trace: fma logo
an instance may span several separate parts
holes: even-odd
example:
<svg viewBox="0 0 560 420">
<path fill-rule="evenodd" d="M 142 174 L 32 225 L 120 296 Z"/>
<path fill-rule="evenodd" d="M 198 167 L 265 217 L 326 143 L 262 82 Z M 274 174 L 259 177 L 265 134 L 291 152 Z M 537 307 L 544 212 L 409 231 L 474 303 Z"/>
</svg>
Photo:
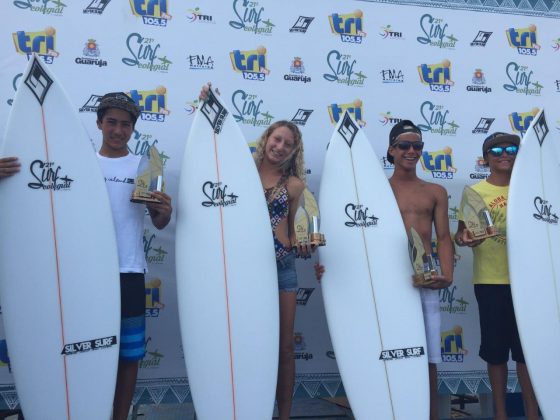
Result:
<svg viewBox="0 0 560 420">
<path fill-rule="evenodd" d="M 305 68 L 301 57 L 294 57 L 291 63 L 290 68 L 290 74 L 284 74 L 284 80 L 289 81 L 297 81 L 305 83 L 311 82 L 311 77 L 305 75 Z"/>
<path fill-rule="evenodd" d="M 167 0 L 129 0 L 132 11 L 133 14 L 138 17 L 142 17 L 143 23 L 147 25 L 165 27 L 172 16 L 168 12 L 168 4 Z"/>
<path fill-rule="evenodd" d="M 332 33 L 340 36 L 342 42 L 357 43 L 362 43 L 362 39 L 367 35 L 363 30 L 363 12 L 360 10 L 356 10 L 355 12 L 347 14 L 342 14 L 334 13 L 328 17 Z"/>
<path fill-rule="evenodd" d="M 485 47 L 489 39 L 493 32 L 479 31 L 478 33 L 473 40 L 470 45 L 472 46 L 476 46 Z"/>
<path fill-rule="evenodd" d="M 166 117 L 170 112 L 166 108 L 166 95 L 167 89 L 162 86 L 158 86 L 156 89 L 147 91 L 131 90 L 130 92 L 130 96 L 141 109 L 141 118 L 145 121 L 164 122 Z"/>
<path fill-rule="evenodd" d="M 391 26 L 392 25 L 388 25 L 384 27 L 381 27 L 382 32 L 378 34 L 384 39 L 404 39 L 403 36 L 402 32 L 394 31 Z"/>
<path fill-rule="evenodd" d="M 424 36 L 417 37 L 417 41 L 422 44 L 440 48 L 454 49 L 457 41 L 458 41 L 452 34 L 447 36 L 448 25 L 443 19 L 434 17 L 429 14 L 424 14 L 420 19 L 420 28 Z"/>
<path fill-rule="evenodd" d="M 539 108 L 534 108 L 528 112 L 513 112 L 507 116 L 513 131 L 522 135 L 527 131 L 532 121 L 539 111 Z"/>
<path fill-rule="evenodd" d="M 103 95 L 98 95 L 92 94 L 90 97 L 79 110 L 79 112 L 92 112 L 96 113 L 98 108 L 99 103 L 102 96 Z"/>
<path fill-rule="evenodd" d="M 131 33 L 126 40 L 126 46 L 131 56 L 122 58 L 122 61 L 125 65 L 154 72 L 167 73 L 172 62 L 165 57 L 158 56 L 158 51 L 161 46 L 154 38 L 146 38 L 138 33 Z"/>
<path fill-rule="evenodd" d="M 187 56 L 187 60 L 189 64 L 189 70 L 214 70 L 214 61 L 212 56 L 206 56 L 203 54 L 197 54 L 195 55 L 191 55 Z"/>
<path fill-rule="evenodd" d="M 382 82 L 383 83 L 403 83 L 404 81 L 404 74 L 402 70 L 398 69 L 384 69 L 380 71 Z"/>
<path fill-rule="evenodd" d="M 472 131 L 473 134 L 481 133 L 486 134 L 488 133 L 491 126 L 495 120 L 495 118 L 491 118 L 481 117 L 477 125 Z"/>
<path fill-rule="evenodd" d="M 432 173 L 433 178 L 442 179 L 452 179 L 456 170 L 453 166 L 452 149 L 446 146 L 443 150 L 431 152 L 427 151 L 423 152 L 420 160 L 424 171 Z"/>
<path fill-rule="evenodd" d="M 444 60 L 440 63 L 436 64 L 422 64 L 418 66 L 418 70 L 421 82 L 426 85 L 429 85 L 431 91 L 440 92 L 450 92 L 451 88 L 455 83 L 451 80 L 451 64 L 449 60 Z"/>
<path fill-rule="evenodd" d="M 450 113 L 444 106 L 435 104 L 429 101 L 426 101 L 420 105 L 420 112 L 426 124 L 418 124 L 418 127 L 423 131 L 428 131 L 434 134 L 437 134 L 449 136 L 455 136 L 459 125 L 453 120 L 449 123 Z"/>
<path fill-rule="evenodd" d="M 306 33 L 311 23 L 314 19 L 314 17 L 310 17 L 300 16 L 299 17 L 292 27 L 289 31 L 292 32 Z"/>
<path fill-rule="evenodd" d="M 255 50 L 249 50 L 245 51 L 237 50 L 230 52 L 230 58 L 234 71 L 242 73 L 244 79 L 251 80 L 264 81 L 266 77 L 270 72 L 266 67 L 266 55 L 267 51 L 264 46 L 260 46 Z"/>
<path fill-rule="evenodd" d="M 55 15 L 59 16 L 63 14 L 64 8 L 67 6 L 60 0 L 14 0 L 13 3 L 17 8 L 31 10 L 29 11 L 40 13 L 44 15 Z M 42 3 L 40 6 L 34 5 L 40 1 Z"/>
<path fill-rule="evenodd" d="M 346 85 L 349 86 L 363 86 L 364 81 L 367 76 L 363 74 L 361 70 L 356 71 L 354 68 L 357 62 L 348 54 L 342 54 L 336 50 L 331 50 L 327 55 L 327 64 L 330 70 L 330 73 L 324 73 L 323 78 L 328 81 Z"/>
<path fill-rule="evenodd" d="M 441 354 L 443 362 L 449 362 L 462 363 L 465 355 L 469 352 L 463 347 L 463 330 L 461 326 L 455 325 L 452 330 L 446 331 L 441 333 Z"/>
<path fill-rule="evenodd" d="M 24 55 L 26 55 L 29 60 L 33 53 L 34 53 L 40 56 L 46 64 L 52 64 L 55 57 L 58 57 L 59 53 L 55 50 L 56 38 L 56 30 L 52 27 L 47 27 L 44 31 L 36 32 L 32 32 L 18 31 L 12 34 L 15 47 L 17 53 Z"/>
<path fill-rule="evenodd" d="M 304 126 L 309 118 L 313 111 L 314 110 L 308 109 L 302 109 L 300 108 L 291 120 L 294 123 L 298 125 Z"/>
<path fill-rule="evenodd" d="M 489 93 L 493 90 L 490 87 L 486 86 L 486 79 L 482 69 L 475 69 L 473 74 L 472 81 L 473 85 L 467 85 L 466 90 L 470 92 L 480 92 Z"/>
<path fill-rule="evenodd" d="M 509 82 L 503 85 L 503 88 L 507 91 L 527 95 L 540 96 L 543 86 L 538 81 L 534 81 L 534 73 L 528 66 L 520 65 L 514 62 L 511 62 L 506 65 L 506 76 Z"/>
<path fill-rule="evenodd" d="M 355 121 L 363 128 L 367 123 L 363 120 L 363 104 L 360 99 L 356 99 L 353 103 L 343 104 L 338 104 L 334 103 L 328 106 L 328 111 L 331 123 L 336 125 L 341 117 L 346 110 L 353 116 Z"/>
<path fill-rule="evenodd" d="M 109 4 L 111 0 L 92 0 L 90 4 L 83 11 L 84 14 L 98 14 L 98 15 L 102 14 L 107 5 Z"/>
<path fill-rule="evenodd" d="M 266 126 L 270 125 L 274 117 L 269 112 L 262 109 L 263 107 L 264 101 L 255 94 L 251 94 L 241 90 L 236 90 L 232 95 L 232 102 L 234 110 L 232 115 L 236 121 L 245 124 L 255 126 Z"/>
<path fill-rule="evenodd" d="M 78 57 L 74 60 L 76 64 L 91 65 L 101 67 L 107 66 L 107 61 L 99 58 L 100 54 L 100 50 L 96 40 L 92 39 L 88 39 L 84 46 L 82 52 L 84 57 Z"/>
<path fill-rule="evenodd" d="M 145 284 L 145 295 L 146 299 L 145 306 L 145 317 L 158 317 L 161 309 L 163 309 L 165 305 L 161 302 L 161 287 L 162 283 L 160 278 L 154 278 Z"/>
<path fill-rule="evenodd" d="M 394 125 L 403 120 L 400 118 L 393 117 L 390 111 L 389 111 L 385 113 L 380 113 L 380 114 L 382 118 L 378 121 L 384 126 L 388 124 Z"/>
<path fill-rule="evenodd" d="M 249 1 L 245 0 L 241 1 L 237 0 L 233 0 L 233 11 L 237 19 L 229 22 L 231 27 L 245 31 L 263 35 L 271 35 L 274 25 L 269 19 L 263 20 L 261 16 L 264 11 L 264 7 L 258 7 L 260 2 L 254 1 Z"/>
<path fill-rule="evenodd" d="M 519 54 L 537 56 L 537 50 L 541 48 L 537 43 L 537 29 L 535 25 L 531 24 L 526 28 L 510 28 L 506 30 L 506 34 L 509 45 L 513 48 L 516 48 Z"/>
<path fill-rule="evenodd" d="M 206 15 L 201 13 L 199 7 L 197 7 L 193 9 L 188 9 L 187 20 L 188 18 L 189 23 L 199 22 L 206 23 L 214 23 L 213 21 L 213 17 L 210 15 Z"/>
</svg>

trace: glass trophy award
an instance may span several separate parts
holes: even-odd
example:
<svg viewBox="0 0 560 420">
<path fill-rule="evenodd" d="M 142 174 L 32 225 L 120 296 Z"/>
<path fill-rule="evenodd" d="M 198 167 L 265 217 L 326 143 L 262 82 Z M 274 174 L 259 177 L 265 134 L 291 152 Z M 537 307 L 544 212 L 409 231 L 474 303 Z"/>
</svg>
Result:
<svg viewBox="0 0 560 420">
<path fill-rule="evenodd" d="M 163 165 L 161 157 L 155 146 L 151 146 L 146 153 L 142 157 L 138 169 L 138 173 L 135 182 L 135 189 L 130 200 L 135 203 L 161 203 L 159 199 L 152 197 L 151 192 L 154 191 L 163 191 Z"/>
<path fill-rule="evenodd" d="M 413 285 L 416 287 L 420 287 L 429 285 L 433 282 L 432 277 L 438 275 L 431 253 L 428 254 L 425 249 L 422 239 L 415 229 L 411 226 L 409 237 L 409 253 L 414 272 L 413 279 Z"/>
<path fill-rule="evenodd" d="M 467 185 L 463 191 L 461 202 L 461 208 L 465 225 L 468 230 L 467 233 L 471 240 L 485 239 L 486 238 L 498 235 L 499 233 L 498 229 L 494 226 L 490 212 L 481 196 L 476 191 Z"/>
<path fill-rule="evenodd" d="M 312 193 L 306 188 L 305 188 L 300 199 L 299 206 L 295 216 L 294 225 L 294 229 L 296 236 L 297 243 L 308 243 L 315 246 L 324 246 L 326 242 L 324 235 L 319 230 L 319 211 L 317 203 Z"/>
</svg>

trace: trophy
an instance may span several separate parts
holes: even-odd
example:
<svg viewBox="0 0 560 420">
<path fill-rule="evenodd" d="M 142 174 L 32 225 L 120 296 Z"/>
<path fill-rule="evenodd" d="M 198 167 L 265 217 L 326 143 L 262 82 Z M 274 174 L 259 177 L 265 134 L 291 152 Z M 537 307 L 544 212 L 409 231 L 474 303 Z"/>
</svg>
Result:
<svg viewBox="0 0 560 420">
<path fill-rule="evenodd" d="M 305 188 L 300 200 L 299 206 L 295 216 L 294 225 L 294 229 L 296 236 L 297 243 L 308 243 L 315 246 L 324 246 L 326 242 L 324 235 L 319 232 L 319 211 L 317 203 L 312 193 L 306 188 Z"/>
<path fill-rule="evenodd" d="M 498 229 L 494 226 L 489 210 L 487 208 L 485 203 L 480 195 L 470 187 L 466 186 L 463 191 L 461 202 L 461 208 L 465 225 L 468 230 L 467 232 L 471 240 L 478 240 L 498 235 L 499 233 Z"/>
<path fill-rule="evenodd" d="M 147 153 L 142 156 L 138 169 L 138 174 L 135 181 L 135 189 L 130 200 L 135 203 L 161 203 L 160 200 L 151 196 L 151 191 L 162 191 L 163 183 L 163 164 L 159 153 L 155 146 L 151 146 L 148 150 Z"/>
<path fill-rule="evenodd" d="M 416 287 L 420 287 L 429 285 L 433 282 L 431 277 L 439 275 L 433 261 L 431 253 L 426 253 L 422 239 L 415 229 L 411 226 L 410 230 L 409 243 L 409 254 L 414 271 L 413 280 L 413 285 Z"/>
</svg>

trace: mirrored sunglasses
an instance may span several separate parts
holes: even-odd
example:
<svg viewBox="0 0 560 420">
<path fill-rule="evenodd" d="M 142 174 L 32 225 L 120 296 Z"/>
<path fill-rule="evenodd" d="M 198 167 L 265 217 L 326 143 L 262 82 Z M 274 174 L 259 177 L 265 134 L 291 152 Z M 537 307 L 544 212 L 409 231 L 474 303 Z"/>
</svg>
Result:
<svg viewBox="0 0 560 420">
<path fill-rule="evenodd" d="M 399 141 L 392 147 L 396 147 L 401 150 L 406 151 L 410 149 L 411 146 L 415 151 L 419 151 L 423 150 L 424 142 L 418 141 L 413 142 L 407 141 Z"/>
<path fill-rule="evenodd" d="M 486 151 L 489 153 L 493 156 L 498 157 L 502 155 L 504 151 L 505 151 L 507 155 L 516 155 L 518 152 L 518 146 L 514 145 L 510 145 L 505 147 L 500 147 L 496 146 L 491 148 Z"/>
</svg>

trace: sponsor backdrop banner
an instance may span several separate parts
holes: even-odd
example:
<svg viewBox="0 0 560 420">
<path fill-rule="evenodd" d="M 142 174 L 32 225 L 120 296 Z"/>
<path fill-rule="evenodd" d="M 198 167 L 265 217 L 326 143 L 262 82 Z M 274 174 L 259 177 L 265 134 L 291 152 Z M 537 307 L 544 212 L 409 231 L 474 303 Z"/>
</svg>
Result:
<svg viewBox="0 0 560 420">
<path fill-rule="evenodd" d="M 560 129 L 560 37 L 558 1 L 436 2 L 296 1 L 277 1 L 77 0 L 5 0 L 2 7 L 4 22 L 0 29 L 0 130 L 4 130 L 14 94 L 31 53 L 38 54 L 62 82 L 97 148 L 101 137 L 96 125 L 96 107 L 102 93 L 125 90 L 143 110 L 128 148 L 137 155 L 156 144 L 164 163 L 166 187 L 175 203 L 180 162 L 202 83 L 213 81 L 251 144 L 270 123 L 278 119 L 292 119 L 303 131 L 309 190 L 318 190 L 325 148 L 336 123 L 345 110 L 349 110 L 364 129 L 389 177 L 393 169 L 385 157 L 390 128 L 401 119 L 413 119 L 424 132 L 425 148 L 417 171 L 421 178 L 442 184 L 449 193 L 449 215 L 452 232 L 456 230 L 457 212 L 463 186 L 487 177 L 481 158 L 481 142 L 489 132 L 498 130 L 522 134 L 538 110 L 545 107 L 554 129 Z M 141 365 L 135 402 L 158 404 L 190 400 L 179 333 L 174 271 L 174 216 L 169 227 L 159 232 L 147 221 L 144 236 L 145 253 L 149 266 L 146 282 L 147 354 Z M 471 283 L 472 258 L 469 250 L 459 249 L 454 285 L 440 292 L 442 318 L 441 347 L 444 362 L 438 367 L 440 393 L 487 392 L 489 386 L 484 363 L 478 358 L 479 332 L 476 301 Z M 314 279 L 311 260 L 297 262 L 300 284 L 294 340 L 297 371 L 296 397 L 335 396 L 343 393 L 324 315 L 320 287 Z M 7 407 L 17 406 L 5 339 L 0 342 L 0 392 Z M 517 381 L 512 370 L 508 389 L 517 389 Z M 255 357 L 259 357 L 258 337 L 253 338 Z M 391 250 L 378 250 L 378 258 L 386 258 Z"/>
</svg>

